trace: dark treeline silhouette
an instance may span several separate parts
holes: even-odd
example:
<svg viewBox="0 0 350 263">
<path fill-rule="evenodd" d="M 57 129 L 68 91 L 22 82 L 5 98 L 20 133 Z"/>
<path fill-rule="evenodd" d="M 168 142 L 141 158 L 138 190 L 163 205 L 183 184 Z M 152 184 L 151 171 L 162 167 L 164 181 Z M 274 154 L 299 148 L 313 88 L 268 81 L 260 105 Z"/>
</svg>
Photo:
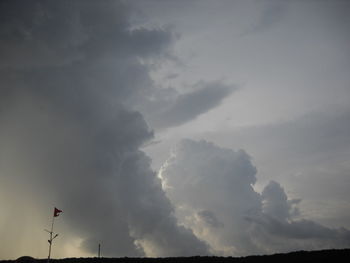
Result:
<svg viewBox="0 0 350 263">
<path fill-rule="evenodd" d="M 341 262 L 349 262 L 350 258 L 350 249 L 335 249 L 333 250 L 309 251 L 302 251 L 280 254 L 256 256 L 238 257 L 224 257 L 206 256 L 184 257 L 160 258 L 83 258 L 75 258 L 55 259 L 51 259 L 51 263 L 134 263 L 138 262 L 145 263 L 149 263 L 153 262 L 160 263 L 183 263 L 200 262 L 207 263 L 205 262 L 223 263 L 264 262 Z M 29 257 L 22 257 L 15 260 L 0 260 L 0 263 L 46 263 L 48 259 L 36 259 Z"/>
</svg>

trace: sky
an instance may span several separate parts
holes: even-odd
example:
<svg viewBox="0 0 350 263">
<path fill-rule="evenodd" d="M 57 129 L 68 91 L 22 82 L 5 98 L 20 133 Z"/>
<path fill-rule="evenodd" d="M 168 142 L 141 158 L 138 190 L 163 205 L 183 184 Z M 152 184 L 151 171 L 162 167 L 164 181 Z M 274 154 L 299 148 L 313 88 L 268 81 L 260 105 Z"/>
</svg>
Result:
<svg viewBox="0 0 350 263">
<path fill-rule="evenodd" d="M 205 255 L 238 256 L 333 248 L 348 248 L 350 244 L 350 85 L 350 30 L 350 1 L 336 0 L 217 0 L 130 0 L 61 0 L 0 0 L 0 235 L 3 242 L 0 248 L 0 259 L 14 259 L 24 255 L 40 258 L 48 257 L 47 230 L 50 226 L 54 206 L 64 211 L 55 220 L 55 232 L 60 234 L 54 242 L 52 253 L 53 258 L 95 256 L 100 243 L 102 256 L 156 257 Z"/>
</svg>

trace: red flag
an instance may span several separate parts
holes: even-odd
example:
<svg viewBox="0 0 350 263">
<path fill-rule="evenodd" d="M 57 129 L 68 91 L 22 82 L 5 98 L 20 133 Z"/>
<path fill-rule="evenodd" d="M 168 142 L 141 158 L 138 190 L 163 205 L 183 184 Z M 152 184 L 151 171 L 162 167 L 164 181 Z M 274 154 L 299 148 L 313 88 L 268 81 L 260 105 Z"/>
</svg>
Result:
<svg viewBox="0 0 350 263">
<path fill-rule="evenodd" d="M 59 215 L 59 213 L 63 212 L 61 211 L 63 210 L 60 210 L 55 207 L 54 210 L 54 217 L 60 216 Z"/>
</svg>

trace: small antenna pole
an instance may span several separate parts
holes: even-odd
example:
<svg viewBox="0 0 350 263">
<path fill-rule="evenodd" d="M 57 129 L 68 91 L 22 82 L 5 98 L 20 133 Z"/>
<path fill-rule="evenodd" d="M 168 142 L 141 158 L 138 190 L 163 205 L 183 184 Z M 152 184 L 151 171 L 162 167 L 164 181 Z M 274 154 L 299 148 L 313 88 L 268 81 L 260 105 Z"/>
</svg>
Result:
<svg viewBox="0 0 350 263">
<path fill-rule="evenodd" d="M 99 242 L 98 247 L 98 258 L 100 258 L 101 254 L 100 255 L 101 249 L 101 245 Z"/>
</svg>

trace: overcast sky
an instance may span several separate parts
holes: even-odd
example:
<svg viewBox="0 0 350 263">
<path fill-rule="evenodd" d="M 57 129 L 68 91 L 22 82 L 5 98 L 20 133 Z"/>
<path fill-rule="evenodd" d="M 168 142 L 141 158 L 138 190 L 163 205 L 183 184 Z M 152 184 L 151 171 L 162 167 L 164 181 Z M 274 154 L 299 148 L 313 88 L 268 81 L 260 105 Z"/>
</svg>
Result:
<svg viewBox="0 0 350 263">
<path fill-rule="evenodd" d="M 42 258 L 47 256 L 47 233 L 42 230 L 49 227 L 54 205 L 64 211 L 55 222 L 55 230 L 60 234 L 53 246 L 53 257 L 95 256 L 100 242 L 104 256 L 176 256 L 209 255 L 241 256 L 302 250 L 350 247 L 350 241 L 350 74 L 350 2 L 343 0 L 216 0 L 136 0 L 128 1 L 106 0 L 64 1 L 45 0 L 0 0 L 0 236 L 4 243 L 0 248 L 0 259 L 16 258 L 25 255 Z"/>
</svg>

